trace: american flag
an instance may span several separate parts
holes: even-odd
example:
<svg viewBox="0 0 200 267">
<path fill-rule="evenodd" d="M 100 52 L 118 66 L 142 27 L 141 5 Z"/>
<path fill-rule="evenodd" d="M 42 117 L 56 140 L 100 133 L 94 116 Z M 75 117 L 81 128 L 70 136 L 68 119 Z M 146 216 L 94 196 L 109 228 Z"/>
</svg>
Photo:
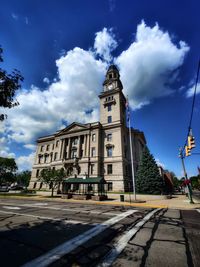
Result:
<svg viewBox="0 0 200 267">
<path fill-rule="evenodd" d="M 128 122 L 130 119 L 130 112 L 129 107 L 128 96 L 126 99 L 126 105 L 125 103 L 126 108 L 127 120 Z"/>
</svg>

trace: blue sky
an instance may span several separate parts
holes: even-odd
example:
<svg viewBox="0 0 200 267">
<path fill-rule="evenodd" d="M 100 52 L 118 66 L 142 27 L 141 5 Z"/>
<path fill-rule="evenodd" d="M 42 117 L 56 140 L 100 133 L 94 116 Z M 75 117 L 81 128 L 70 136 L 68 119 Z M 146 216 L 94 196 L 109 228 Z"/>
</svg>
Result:
<svg viewBox="0 0 200 267">
<path fill-rule="evenodd" d="M 99 120 L 98 105 L 98 95 L 101 90 L 105 72 L 110 63 L 114 62 L 118 66 L 124 86 L 124 94 L 128 94 L 131 107 L 131 122 L 133 127 L 144 131 L 149 148 L 154 156 L 165 168 L 175 172 L 177 176 L 182 177 L 181 163 L 178 154 L 178 148 L 185 142 L 191 109 L 194 85 L 199 57 L 199 33 L 200 27 L 198 11 L 200 7 L 199 1 L 149 1 L 145 0 L 137 1 L 120 0 L 82 1 L 18 1 L 2 0 L 0 12 L 0 43 L 4 50 L 2 67 L 9 71 L 15 68 L 19 69 L 25 78 L 22 89 L 16 96 L 21 105 L 8 111 L 8 118 L 0 127 L 1 134 L 0 139 L 0 156 L 14 156 L 20 169 L 30 168 L 33 160 L 35 139 L 40 136 L 51 133 L 74 121 L 85 122 Z M 198 84 L 192 127 L 197 146 L 193 152 L 200 153 L 200 125 L 199 121 L 200 103 L 200 87 Z M 200 166 L 200 155 L 194 155 L 186 159 L 186 166 L 189 176 L 197 174 L 197 166 Z"/>
</svg>

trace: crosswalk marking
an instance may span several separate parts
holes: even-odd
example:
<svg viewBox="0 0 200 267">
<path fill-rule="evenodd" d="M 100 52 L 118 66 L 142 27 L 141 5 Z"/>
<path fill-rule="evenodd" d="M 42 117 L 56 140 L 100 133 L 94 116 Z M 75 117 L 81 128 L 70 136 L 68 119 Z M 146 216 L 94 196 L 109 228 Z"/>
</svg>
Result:
<svg viewBox="0 0 200 267">
<path fill-rule="evenodd" d="M 149 213 L 140 221 L 133 227 L 126 232 L 122 234 L 118 241 L 111 247 L 113 247 L 110 252 L 106 255 L 104 259 L 97 267 L 106 267 L 111 266 L 111 265 L 118 256 L 124 249 L 128 243 L 129 241 L 140 229 L 153 215 L 161 209 L 155 209 Z"/>
<path fill-rule="evenodd" d="M 34 266 L 41 267 L 45 267 L 49 265 L 59 259 L 66 254 L 71 252 L 73 250 L 79 246 L 83 244 L 92 238 L 104 231 L 111 226 L 130 215 L 137 211 L 134 210 L 129 210 L 112 218 L 102 223 L 97 225 L 89 230 L 83 233 L 68 241 L 67 241 L 51 250 L 43 255 L 23 265 L 22 267 L 36 267 Z"/>
</svg>

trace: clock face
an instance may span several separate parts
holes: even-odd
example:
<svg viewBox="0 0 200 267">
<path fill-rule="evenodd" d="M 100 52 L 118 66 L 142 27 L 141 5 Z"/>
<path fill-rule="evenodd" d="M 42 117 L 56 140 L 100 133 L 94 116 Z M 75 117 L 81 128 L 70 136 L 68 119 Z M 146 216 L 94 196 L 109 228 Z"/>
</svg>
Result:
<svg viewBox="0 0 200 267">
<path fill-rule="evenodd" d="M 114 83 L 112 83 L 108 85 L 108 90 L 110 90 L 114 88 Z"/>
</svg>

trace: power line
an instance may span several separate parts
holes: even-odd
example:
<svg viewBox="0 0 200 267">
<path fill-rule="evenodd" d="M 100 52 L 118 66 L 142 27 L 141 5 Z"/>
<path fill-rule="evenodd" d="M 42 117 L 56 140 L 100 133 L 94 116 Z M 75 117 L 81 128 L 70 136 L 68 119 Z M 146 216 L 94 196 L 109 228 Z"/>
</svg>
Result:
<svg viewBox="0 0 200 267">
<path fill-rule="evenodd" d="M 196 96 L 197 87 L 198 83 L 198 80 L 200 68 L 200 61 L 199 59 L 197 73 L 196 77 L 195 88 L 193 97 L 192 106 L 190 118 L 189 122 L 188 131 L 185 143 L 183 147 L 185 147 L 187 144 L 189 134 L 190 134 L 192 122 L 194 109 L 195 102 Z"/>
</svg>

